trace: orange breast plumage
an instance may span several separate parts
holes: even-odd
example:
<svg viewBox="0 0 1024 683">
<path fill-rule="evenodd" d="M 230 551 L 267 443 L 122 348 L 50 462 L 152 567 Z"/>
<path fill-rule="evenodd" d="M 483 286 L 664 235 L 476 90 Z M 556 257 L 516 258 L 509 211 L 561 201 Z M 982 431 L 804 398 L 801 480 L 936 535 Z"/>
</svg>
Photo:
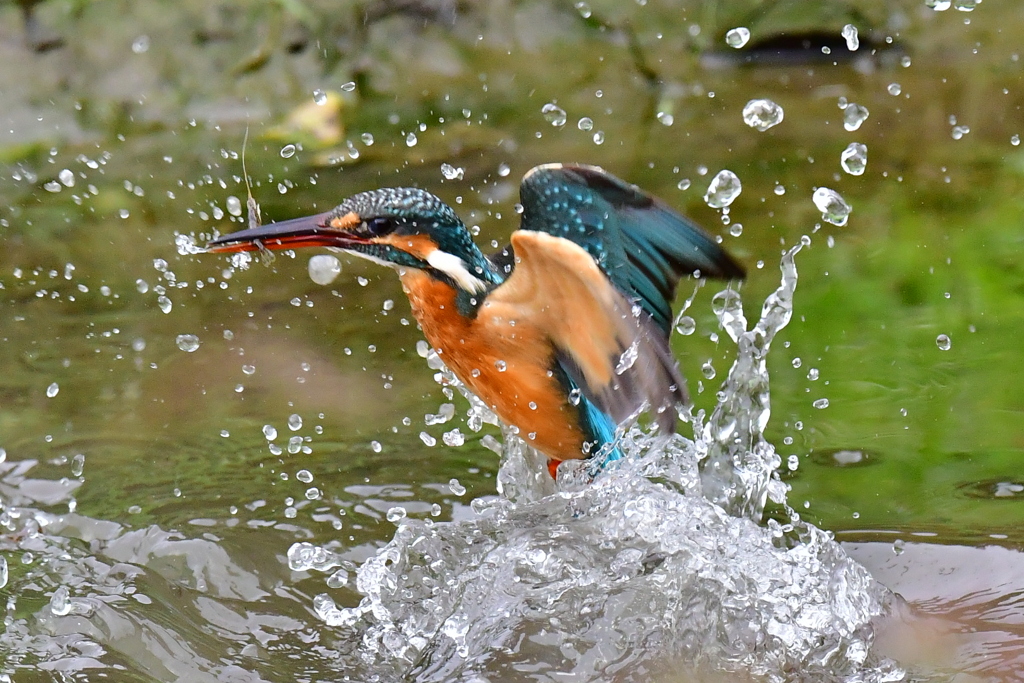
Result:
<svg viewBox="0 0 1024 683">
<path fill-rule="evenodd" d="M 552 372 L 555 362 L 553 348 L 542 331 L 531 325 L 529 319 L 519 319 L 508 306 L 491 306 L 485 300 L 475 317 L 462 316 L 458 311 L 453 287 L 420 271 L 411 269 L 401 272 L 401 279 L 417 319 L 428 341 L 439 353 L 442 360 L 469 389 L 494 411 L 504 423 L 516 426 L 525 441 L 555 460 L 582 458 L 584 435 L 578 424 L 578 410 L 567 401 L 565 389 Z"/>
</svg>

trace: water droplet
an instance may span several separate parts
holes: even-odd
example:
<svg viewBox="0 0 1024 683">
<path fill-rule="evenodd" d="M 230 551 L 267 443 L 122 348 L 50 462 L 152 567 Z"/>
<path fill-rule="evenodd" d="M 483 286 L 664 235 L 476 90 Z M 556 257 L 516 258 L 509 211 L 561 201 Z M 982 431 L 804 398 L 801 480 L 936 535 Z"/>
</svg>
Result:
<svg viewBox="0 0 1024 683">
<path fill-rule="evenodd" d="M 392 523 L 396 523 L 406 518 L 407 512 L 405 508 L 400 506 L 396 506 L 389 509 L 386 514 L 387 520 Z"/>
<path fill-rule="evenodd" d="M 593 129 L 593 120 L 588 117 L 582 117 L 578 122 L 577 126 L 579 130 L 584 131 L 589 131 Z"/>
<path fill-rule="evenodd" d="M 368 146 L 372 146 L 374 143 L 374 136 L 370 133 L 363 133 L 360 137 L 363 143 Z"/>
<path fill-rule="evenodd" d="M 584 19 L 590 18 L 592 11 L 588 3 L 581 0 L 574 5 L 580 14 Z"/>
<path fill-rule="evenodd" d="M 812 404 L 812 406 L 817 409 L 826 409 L 829 405 L 829 400 L 826 398 L 822 398 L 815 400 Z"/>
<path fill-rule="evenodd" d="M 46 396 L 49 398 L 54 398 L 59 392 L 59 386 L 57 382 L 53 382 L 47 387 L 46 392 Z"/>
<path fill-rule="evenodd" d="M 48 182 L 43 185 L 44 189 L 51 193 L 55 193 L 60 192 L 62 188 L 61 184 L 58 181 L 54 180 Z"/>
<path fill-rule="evenodd" d="M 387 520 L 393 524 L 400 521 L 406 517 L 406 509 L 400 506 L 396 506 L 387 510 Z"/>
<path fill-rule="evenodd" d="M 639 356 L 639 343 L 635 341 L 622 352 L 615 368 L 615 374 L 621 375 L 634 366 Z"/>
<path fill-rule="evenodd" d="M 859 48 L 859 40 L 857 28 L 851 24 L 846 24 L 841 31 L 842 36 L 846 41 L 848 50 L 855 51 Z"/>
<path fill-rule="evenodd" d="M 671 114 L 663 111 L 659 111 L 656 115 L 657 120 L 661 123 L 666 126 L 672 126 L 674 122 L 674 116 Z"/>
<path fill-rule="evenodd" d="M 787 457 L 787 469 L 790 471 L 796 471 L 799 467 L 799 457 L 794 454 Z"/>
<path fill-rule="evenodd" d="M 822 218 L 827 222 L 839 226 L 845 226 L 852 209 L 839 194 L 835 191 L 825 187 L 819 187 L 813 194 L 812 199 L 815 205 L 822 214 Z"/>
<path fill-rule="evenodd" d="M 963 125 L 957 125 L 952 128 L 951 135 L 954 140 L 959 140 L 963 137 L 970 132 L 970 127 Z"/>
<path fill-rule="evenodd" d="M 691 185 L 691 181 L 687 178 L 682 178 L 677 184 L 677 188 L 681 190 L 687 190 Z"/>
<path fill-rule="evenodd" d="M 141 54 L 147 52 L 150 46 L 150 39 L 148 35 L 141 35 L 133 41 L 131 48 L 134 54 Z"/>
<path fill-rule="evenodd" d="M 464 168 L 453 166 L 447 163 L 443 163 L 441 166 L 441 172 L 445 179 L 450 180 L 461 180 L 464 176 Z"/>
<path fill-rule="evenodd" d="M 162 295 L 157 299 L 158 306 L 164 314 L 169 314 L 172 309 L 172 303 L 168 297 Z"/>
<path fill-rule="evenodd" d="M 181 334 L 176 337 L 176 345 L 181 350 L 190 353 L 196 351 L 199 347 L 201 342 L 197 335 L 189 334 Z"/>
<path fill-rule="evenodd" d="M 432 447 L 436 445 L 436 439 L 428 433 L 424 431 L 420 431 L 419 437 L 423 443 L 429 447 Z"/>
<path fill-rule="evenodd" d="M 329 254 L 317 254 L 310 258 L 308 264 L 308 273 L 312 281 L 320 285 L 327 285 L 334 281 L 339 275 L 342 269 L 339 259 L 333 255 Z"/>
<path fill-rule="evenodd" d="M 262 431 L 265 437 L 269 442 L 277 438 L 278 434 L 277 430 L 271 425 L 268 424 L 263 426 Z"/>
<path fill-rule="evenodd" d="M 75 185 L 75 178 L 74 173 L 68 169 L 64 169 L 59 172 L 58 177 L 61 183 L 65 186 L 70 188 Z"/>
<path fill-rule="evenodd" d="M 750 32 L 748 28 L 744 27 L 738 27 L 730 30 L 726 33 L 725 40 L 728 46 L 737 49 L 744 47 L 750 39 Z"/>
<path fill-rule="evenodd" d="M 500 177 L 506 177 L 510 174 L 511 170 L 509 165 L 505 163 L 500 163 L 497 169 L 497 172 Z"/>
<path fill-rule="evenodd" d="M 774 194 L 778 196 L 783 196 L 786 192 L 785 186 L 780 185 L 776 185 L 773 189 Z"/>
<path fill-rule="evenodd" d="M 848 131 L 854 131 L 860 128 L 863 123 L 869 116 L 869 112 L 867 108 L 861 105 L 854 103 L 850 103 L 845 107 L 843 116 L 844 120 L 844 128 Z"/>
<path fill-rule="evenodd" d="M 507 368 L 507 363 L 503 360 L 499 360 L 495 362 L 495 366 L 499 372 L 505 372 Z"/>
<path fill-rule="evenodd" d="M 291 545 L 286 553 L 289 568 L 293 571 L 307 571 L 311 569 L 323 572 L 329 571 L 340 564 L 340 559 L 336 554 L 325 548 L 306 542 L 298 542 Z"/>
<path fill-rule="evenodd" d="M 280 151 L 280 156 L 283 158 L 290 158 L 295 154 L 296 150 L 296 146 L 293 144 L 286 144 Z"/>
<path fill-rule="evenodd" d="M 71 474 L 76 477 L 81 477 L 84 470 L 85 458 L 84 454 L 79 453 L 73 457 L 71 465 Z"/>
<path fill-rule="evenodd" d="M 465 442 L 465 437 L 457 427 L 449 432 L 445 432 L 442 436 L 442 440 L 444 444 L 450 447 L 457 447 L 462 446 Z"/>
<path fill-rule="evenodd" d="M 287 423 L 290 431 L 297 431 L 302 428 L 303 421 L 301 417 L 297 414 L 293 414 L 289 416 Z"/>
<path fill-rule="evenodd" d="M 240 200 L 237 196 L 231 195 L 225 199 L 228 212 L 233 216 L 240 216 L 242 212 L 242 204 Z"/>
<path fill-rule="evenodd" d="M 434 503 L 431 507 L 430 514 L 435 517 L 439 516 L 442 511 L 440 504 Z"/>
<path fill-rule="evenodd" d="M 701 371 L 704 377 L 709 380 L 713 379 L 716 375 L 716 371 L 713 365 L 710 360 L 704 363 L 701 368 Z"/>
<path fill-rule="evenodd" d="M 6 558 L 0 555 L 0 589 L 5 588 L 8 582 L 9 578 L 9 573 L 8 564 Z"/>
<path fill-rule="evenodd" d="M 743 189 L 740 180 L 732 171 L 722 169 L 712 180 L 704 197 L 705 202 L 712 208 L 722 208 L 730 206 Z"/>
<path fill-rule="evenodd" d="M 949 336 L 945 334 L 939 334 L 936 339 L 936 343 L 939 349 L 944 351 L 951 349 L 951 340 Z"/>
<path fill-rule="evenodd" d="M 312 482 L 314 477 L 308 470 L 303 469 L 296 472 L 296 479 L 301 482 L 307 484 Z"/>
<path fill-rule="evenodd" d="M 177 251 L 180 255 L 187 255 L 203 253 L 203 249 L 197 246 L 194 236 L 189 235 L 179 234 L 175 236 L 175 243 Z"/>
<path fill-rule="evenodd" d="M 899 555 L 903 553 L 905 549 L 905 541 L 902 539 L 896 539 L 893 543 L 893 550 L 894 554 Z"/>
<path fill-rule="evenodd" d="M 743 227 L 741 223 L 735 223 L 729 228 L 729 232 L 731 236 L 738 237 L 742 235 Z"/>
<path fill-rule="evenodd" d="M 556 127 L 564 126 L 567 120 L 567 115 L 565 111 L 553 103 L 548 103 L 543 106 L 541 111 L 543 116 L 547 122 Z"/>
<path fill-rule="evenodd" d="M 1021 141 L 1020 138 L 1019 134 L 1015 134 L 1011 136 L 1010 141 L 1013 146 L 1019 146 Z"/>
<path fill-rule="evenodd" d="M 936 11 L 944 11 L 948 10 L 951 6 L 953 0 L 925 0 L 925 4 L 929 7 Z"/>
<path fill-rule="evenodd" d="M 448 485 L 450 490 L 454 495 L 459 496 L 463 496 L 466 492 L 466 488 L 461 484 L 457 478 L 451 478 Z"/>
<path fill-rule="evenodd" d="M 974 10 L 981 1 L 982 0 L 956 0 L 954 7 L 958 10 L 964 12 L 969 12 Z"/>
<path fill-rule="evenodd" d="M 65 616 L 70 614 L 73 606 L 70 598 L 68 589 L 64 586 L 60 586 L 54 592 L 51 597 L 49 605 L 53 615 L 58 616 Z"/>
<path fill-rule="evenodd" d="M 846 147 L 841 154 L 841 166 L 846 173 L 856 176 L 862 175 L 865 171 L 867 159 L 867 146 L 861 143 L 853 142 Z"/>
<path fill-rule="evenodd" d="M 675 330 L 680 334 L 684 336 L 692 335 L 696 329 L 696 324 L 695 319 L 687 315 L 683 315 L 676 321 Z"/>
<path fill-rule="evenodd" d="M 749 126 L 763 132 L 783 121 L 785 112 L 781 106 L 769 99 L 751 99 L 743 108 L 742 115 L 744 122 Z"/>
<path fill-rule="evenodd" d="M 418 140 L 416 135 L 414 132 L 410 132 L 406 137 L 405 141 L 407 146 L 411 148 L 417 144 Z"/>
<path fill-rule="evenodd" d="M 338 569 L 328 578 L 326 582 L 329 588 L 336 589 L 346 586 L 349 580 L 349 573 L 344 569 Z"/>
<path fill-rule="evenodd" d="M 294 435 L 288 439 L 287 449 L 290 454 L 296 454 L 300 452 L 302 448 L 303 440 L 302 436 Z"/>
<path fill-rule="evenodd" d="M 312 94 L 314 102 L 318 105 L 324 105 L 327 101 L 327 95 L 325 91 L 321 89 L 315 89 Z"/>
<path fill-rule="evenodd" d="M 887 92 L 893 96 L 897 96 L 901 94 L 902 90 L 900 83 L 894 83 L 887 85 Z"/>
</svg>

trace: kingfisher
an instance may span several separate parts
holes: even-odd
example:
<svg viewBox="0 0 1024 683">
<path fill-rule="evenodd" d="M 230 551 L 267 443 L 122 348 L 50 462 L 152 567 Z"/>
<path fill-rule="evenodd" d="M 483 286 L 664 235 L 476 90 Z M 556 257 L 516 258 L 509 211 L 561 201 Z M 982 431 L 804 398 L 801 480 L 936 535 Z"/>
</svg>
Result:
<svg viewBox="0 0 1024 683">
<path fill-rule="evenodd" d="M 593 165 L 545 164 L 528 171 L 520 185 L 521 223 L 504 249 L 487 256 L 453 209 L 433 194 L 417 188 L 377 189 L 352 195 L 331 211 L 250 228 L 209 241 L 206 251 L 217 253 L 320 247 L 343 251 L 395 269 L 425 338 L 456 377 L 518 435 L 548 458 L 552 477 L 561 461 L 597 457 L 600 464 L 622 456 L 616 445 L 616 428 L 648 410 L 660 433 L 674 433 L 679 408 L 689 402 L 685 383 L 669 346 L 675 286 L 683 276 L 741 279 L 745 271 L 707 232 L 654 197 Z"/>
</svg>

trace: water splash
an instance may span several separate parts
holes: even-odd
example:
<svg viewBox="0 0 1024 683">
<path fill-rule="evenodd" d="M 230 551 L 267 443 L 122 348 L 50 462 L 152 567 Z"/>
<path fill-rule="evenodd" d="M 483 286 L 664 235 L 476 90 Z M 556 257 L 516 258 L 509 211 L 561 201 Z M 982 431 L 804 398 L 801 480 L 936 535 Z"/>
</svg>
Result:
<svg viewBox="0 0 1024 683">
<path fill-rule="evenodd" d="M 786 486 L 778 479 L 779 457 L 763 435 L 770 413 L 766 359 L 774 335 L 790 321 L 796 278 L 796 246 L 782 257 L 782 283 L 764 304 L 759 322 L 748 331 L 738 292 L 727 290 L 714 298 L 715 313 L 739 351 L 710 419 L 694 416 L 695 438 L 653 436 L 634 424 L 622 430 L 618 446 L 626 456 L 594 478 L 585 461 L 562 463 L 555 483 L 546 475 L 543 459 L 507 429 L 498 479 L 500 496 L 475 500 L 472 518 L 447 523 L 401 518 L 394 538 L 358 569 L 355 588 L 365 597 L 354 607 L 338 607 L 328 594 L 317 596 L 315 612 L 358 650 L 359 669 L 353 677 L 426 681 L 497 679 L 647 680 L 669 675 L 734 672 L 769 680 L 901 680 L 904 670 L 872 653 L 872 620 L 887 610 L 890 595 L 826 533 L 807 523 L 785 505 Z M 759 524 L 768 498 L 784 507 L 783 520 Z M 442 368 L 439 380 L 459 387 L 457 380 Z M 479 419 L 482 409 L 477 400 L 470 409 Z"/>
<path fill-rule="evenodd" d="M 712 208 L 722 208 L 729 207 L 742 191 L 741 181 L 735 173 L 727 169 L 719 172 L 712 180 L 704 197 L 705 202 Z"/>
<path fill-rule="evenodd" d="M 744 27 L 737 27 L 728 31 L 725 38 L 727 45 L 735 49 L 743 48 L 749 40 L 751 34 L 748 28 Z"/>
<path fill-rule="evenodd" d="M 867 158 L 867 146 L 861 143 L 852 142 L 841 152 L 840 162 L 843 169 L 846 173 L 856 176 L 863 175 L 866 168 Z"/>
<path fill-rule="evenodd" d="M 698 446 L 706 449 L 701 466 L 704 494 L 713 502 L 732 514 L 758 520 L 770 493 L 773 502 L 784 503 L 785 490 L 776 472 L 781 460 L 771 445 L 763 437 L 770 415 L 770 400 L 766 359 L 774 335 L 787 325 L 792 315 L 794 293 L 797 282 L 795 256 L 803 245 L 797 245 L 782 256 L 782 280 L 780 286 L 763 304 L 760 321 L 748 332 L 739 293 L 728 289 L 715 296 L 712 306 L 720 324 L 738 347 L 737 359 L 720 392 L 720 400 L 702 431 Z"/>
<path fill-rule="evenodd" d="M 547 122 L 556 127 L 560 127 L 564 126 L 567 120 L 567 114 L 565 110 L 553 103 L 547 103 L 542 108 L 542 114 Z"/>
<path fill-rule="evenodd" d="M 859 47 L 859 37 L 857 28 L 851 24 L 845 24 L 841 32 L 842 37 L 845 39 L 848 51 L 856 51 Z"/>
<path fill-rule="evenodd" d="M 812 195 L 812 200 L 822 215 L 822 219 L 831 224 L 842 227 L 846 225 L 852 209 L 839 193 L 827 187 L 818 187 Z"/>
<path fill-rule="evenodd" d="M 744 107 L 742 114 L 744 122 L 749 126 L 763 132 L 781 123 L 784 118 L 784 111 L 782 107 L 770 99 L 751 99 Z"/>
<path fill-rule="evenodd" d="M 855 131 L 859 129 L 863 123 L 869 116 L 869 112 L 867 108 L 861 105 L 854 103 L 849 103 L 844 109 L 844 128 L 848 131 Z"/>
</svg>

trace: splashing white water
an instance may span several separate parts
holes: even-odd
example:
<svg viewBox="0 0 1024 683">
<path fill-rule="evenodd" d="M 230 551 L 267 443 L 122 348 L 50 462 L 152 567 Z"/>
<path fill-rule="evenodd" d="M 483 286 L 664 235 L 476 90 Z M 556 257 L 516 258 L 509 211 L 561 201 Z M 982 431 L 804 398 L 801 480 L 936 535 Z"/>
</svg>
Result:
<svg viewBox="0 0 1024 683">
<path fill-rule="evenodd" d="M 762 435 L 770 413 L 766 359 L 773 336 L 789 322 L 796 283 L 795 248 L 783 256 L 781 286 L 765 302 L 759 323 L 747 331 L 738 293 L 727 289 L 714 299 L 719 321 L 738 346 L 738 354 L 709 421 L 695 416 L 695 442 L 678 435 L 653 437 L 635 425 L 624 430 L 619 446 L 626 456 L 592 479 L 584 462 L 562 464 L 557 484 L 548 478 L 541 458 L 507 430 L 498 482 L 502 496 L 474 501 L 475 518 L 457 522 L 404 519 L 390 542 L 359 568 L 356 586 L 364 597 L 355 608 L 338 608 L 327 594 L 317 597 L 316 612 L 356 647 L 364 669 L 358 675 L 425 681 L 471 680 L 475 677 L 508 680 L 566 677 L 576 680 L 644 680 L 686 672 L 739 672 L 772 680 L 900 680 L 905 673 L 892 662 L 872 655 L 872 621 L 887 609 L 889 594 L 830 537 L 785 506 L 785 520 L 760 524 L 766 497 L 784 506 L 786 487 L 777 477 L 778 455 Z M 494 421 L 476 401 L 470 411 Z M 440 378 L 447 384 L 455 380 L 443 369 Z"/>
</svg>

